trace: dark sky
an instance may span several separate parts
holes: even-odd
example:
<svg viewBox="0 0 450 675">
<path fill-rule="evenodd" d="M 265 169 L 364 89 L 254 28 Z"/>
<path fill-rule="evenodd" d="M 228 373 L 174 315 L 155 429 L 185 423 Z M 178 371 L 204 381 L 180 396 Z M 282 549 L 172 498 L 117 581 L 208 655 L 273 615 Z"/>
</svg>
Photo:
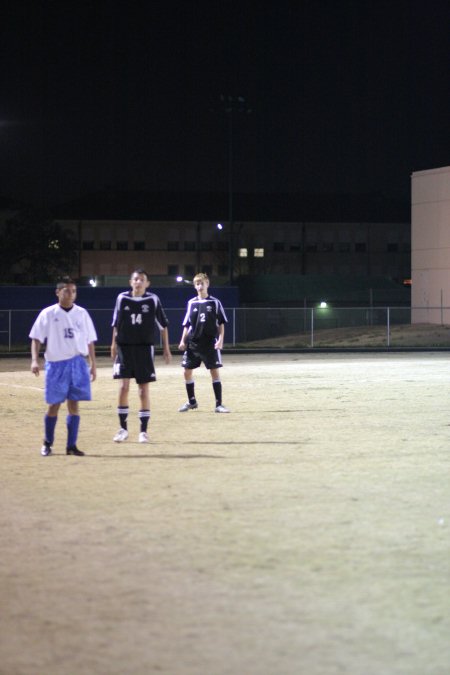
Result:
<svg viewBox="0 0 450 675">
<path fill-rule="evenodd" d="M 311 0 L 252 2 L 224 0 L 147 2 L 15 0 L 6 4 L 0 29 L 0 153 L 0 194 L 42 203 L 69 199 L 110 185 L 126 189 L 218 191 L 227 189 L 228 118 L 220 107 L 220 94 L 244 97 L 252 113 L 233 114 L 234 190 L 255 192 L 378 193 L 409 199 L 410 172 L 450 164 L 449 9 L 448 0 Z"/>
</svg>

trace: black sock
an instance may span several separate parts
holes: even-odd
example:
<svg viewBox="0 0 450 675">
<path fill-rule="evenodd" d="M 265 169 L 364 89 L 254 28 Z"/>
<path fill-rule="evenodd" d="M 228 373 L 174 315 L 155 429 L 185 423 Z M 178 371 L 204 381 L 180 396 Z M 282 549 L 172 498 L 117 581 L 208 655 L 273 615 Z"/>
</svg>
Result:
<svg viewBox="0 0 450 675">
<path fill-rule="evenodd" d="M 148 423 L 150 419 L 150 410 L 146 409 L 148 410 L 139 410 L 140 430 L 142 432 L 146 432 L 147 430 Z"/>
<path fill-rule="evenodd" d="M 195 385 L 194 381 L 190 381 L 192 382 L 186 382 L 186 389 L 190 405 L 196 403 L 195 392 Z"/>
<path fill-rule="evenodd" d="M 121 407 L 119 406 L 117 410 L 120 422 L 121 428 L 127 430 L 127 419 L 129 411 L 129 407 Z"/>
<path fill-rule="evenodd" d="M 213 387 L 216 400 L 216 407 L 222 405 L 222 387 L 220 379 L 219 381 L 213 381 L 212 385 Z"/>
</svg>

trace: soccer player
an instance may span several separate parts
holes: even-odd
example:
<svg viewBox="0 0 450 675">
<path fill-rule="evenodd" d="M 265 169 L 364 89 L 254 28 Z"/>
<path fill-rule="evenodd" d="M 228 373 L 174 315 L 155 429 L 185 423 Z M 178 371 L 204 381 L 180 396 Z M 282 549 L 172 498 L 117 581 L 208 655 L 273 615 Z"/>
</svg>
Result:
<svg viewBox="0 0 450 675">
<path fill-rule="evenodd" d="M 209 277 L 203 273 L 199 273 L 192 280 L 198 296 L 188 301 L 186 313 L 183 322 L 183 330 L 178 350 L 184 351 L 182 364 L 188 401 L 179 408 L 179 412 L 184 412 L 198 408 L 198 404 L 195 395 L 195 383 L 193 379 L 193 370 L 200 366 L 202 362 L 210 371 L 215 399 L 215 413 L 227 413 L 231 412 L 222 404 L 222 386 L 218 369 L 222 367 L 221 352 L 223 345 L 225 324 L 227 320 L 222 304 L 217 298 L 209 295 Z"/>
<path fill-rule="evenodd" d="M 111 349 L 111 356 L 114 360 L 113 377 L 121 380 L 117 411 L 121 427 L 112 439 L 119 443 L 125 441 L 128 437 L 129 391 L 131 377 L 137 382 L 140 402 L 139 418 L 140 424 L 139 443 L 150 442 L 147 430 L 150 419 L 150 406 L 149 383 L 156 380 L 154 361 L 154 343 L 155 325 L 159 328 L 162 338 L 165 363 L 170 363 L 171 357 L 168 333 L 168 321 L 158 296 L 148 291 L 150 282 L 147 274 L 141 267 L 131 273 L 130 282 L 131 290 L 120 293 L 117 298 L 113 316 L 113 333 Z"/>
<path fill-rule="evenodd" d="M 45 397 L 48 407 L 44 420 L 44 440 L 41 450 L 41 456 L 51 456 L 58 413 L 61 403 L 67 401 L 68 414 L 66 418 L 67 432 L 66 454 L 80 456 L 86 454 L 77 448 L 77 442 L 80 419 L 78 401 L 83 400 L 91 400 L 91 381 L 96 379 L 95 343 L 97 336 L 91 317 L 85 309 L 75 304 L 77 292 L 76 284 L 67 276 L 55 286 L 58 303 L 42 309 L 30 331 L 32 360 L 31 365 L 31 372 L 38 376 L 40 372 L 39 355 L 41 345 L 46 341 L 45 358 Z"/>
</svg>

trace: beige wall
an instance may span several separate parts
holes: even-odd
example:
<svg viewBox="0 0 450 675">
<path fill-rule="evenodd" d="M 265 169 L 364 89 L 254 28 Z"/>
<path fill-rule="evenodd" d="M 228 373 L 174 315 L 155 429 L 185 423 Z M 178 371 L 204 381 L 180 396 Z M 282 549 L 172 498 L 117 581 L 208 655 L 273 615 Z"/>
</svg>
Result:
<svg viewBox="0 0 450 675">
<path fill-rule="evenodd" d="M 450 324 L 450 166 L 412 173 L 411 254 L 412 282 L 412 323 L 441 323 Z"/>
</svg>

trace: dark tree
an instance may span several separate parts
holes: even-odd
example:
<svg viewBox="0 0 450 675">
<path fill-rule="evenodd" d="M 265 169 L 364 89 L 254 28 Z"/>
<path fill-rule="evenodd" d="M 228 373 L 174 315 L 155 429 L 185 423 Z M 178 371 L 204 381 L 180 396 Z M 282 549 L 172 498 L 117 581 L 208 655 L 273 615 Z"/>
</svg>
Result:
<svg viewBox="0 0 450 675">
<path fill-rule="evenodd" d="M 6 222 L 4 226 L 0 228 L 0 283 L 18 283 L 24 285 L 32 285 L 42 283 L 53 283 L 58 276 L 72 273 L 77 261 L 77 242 L 72 233 L 64 229 L 57 223 L 36 211 L 26 210 Z"/>
</svg>

